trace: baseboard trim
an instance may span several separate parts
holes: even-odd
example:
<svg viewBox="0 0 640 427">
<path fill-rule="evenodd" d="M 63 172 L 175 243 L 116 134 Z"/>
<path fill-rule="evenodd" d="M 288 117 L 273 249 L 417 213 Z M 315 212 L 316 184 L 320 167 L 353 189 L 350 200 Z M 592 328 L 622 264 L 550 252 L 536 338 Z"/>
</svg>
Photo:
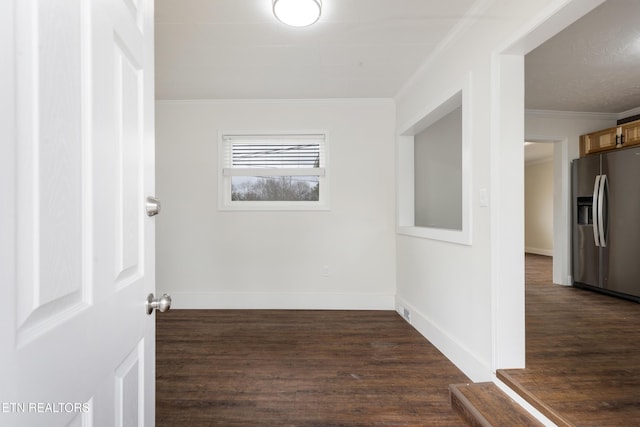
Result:
<svg viewBox="0 0 640 427">
<path fill-rule="evenodd" d="M 528 253 L 540 255 L 549 256 L 553 256 L 553 250 L 551 249 L 535 248 L 529 247 L 525 247 L 525 252 Z"/>
<path fill-rule="evenodd" d="M 204 292 L 196 293 L 166 292 L 171 294 L 172 300 L 172 309 L 287 309 L 310 310 L 395 310 L 395 294 L 329 293 L 282 293 L 266 292 L 262 293 L 256 292 L 238 293 Z"/>
<path fill-rule="evenodd" d="M 489 364 L 484 362 L 463 345 L 441 328 L 434 322 L 402 298 L 396 297 L 396 311 L 422 335 L 440 351 L 466 375 L 474 382 L 482 382 L 491 381 L 493 377 L 493 373 Z M 410 310 L 410 319 L 407 319 L 404 315 L 404 309 Z"/>
</svg>

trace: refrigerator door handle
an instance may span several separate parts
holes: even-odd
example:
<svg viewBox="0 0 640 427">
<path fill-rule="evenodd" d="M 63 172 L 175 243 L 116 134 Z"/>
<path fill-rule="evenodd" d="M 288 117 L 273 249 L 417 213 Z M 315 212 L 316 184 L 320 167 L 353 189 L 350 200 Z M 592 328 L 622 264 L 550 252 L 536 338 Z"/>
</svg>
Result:
<svg viewBox="0 0 640 427">
<path fill-rule="evenodd" d="M 605 197 L 608 191 L 608 181 L 606 175 L 601 175 L 600 181 L 600 185 L 598 197 L 598 233 L 600 237 L 600 246 L 605 247 L 607 246 L 606 229 L 605 230 L 606 225 L 605 216 L 607 214 L 606 209 L 607 209 Z"/>
<path fill-rule="evenodd" d="M 593 213 L 593 232 L 595 245 L 598 247 L 600 246 L 599 230 L 598 223 L 599 216 L 598 204 L 600 187 L 601 175 L 597 175 L 595 178 L 593 193 L 592 211 Z"/>
</svg>

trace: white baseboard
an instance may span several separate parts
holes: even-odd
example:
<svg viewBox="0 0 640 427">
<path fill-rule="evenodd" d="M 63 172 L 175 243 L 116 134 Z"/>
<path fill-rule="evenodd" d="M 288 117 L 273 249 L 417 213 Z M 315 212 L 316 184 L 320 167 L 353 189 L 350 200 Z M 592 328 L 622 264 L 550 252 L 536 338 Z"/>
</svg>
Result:
<svg viewBox="0 0 640 427">
<path fill-rule="evenodd" d="M 525 252 L 528 253 L 540 255 L 549 256 L 553 256 L 553 251 L 552 249 L 548 249 L 529 247 L 525 247 Z"/>
<path fill-rule="evenodd" d="M 410 304 L 400 298 L 396 298 L 396 311 L 406 320 L 404 313 L 404 309 L 410 310 L 410 324 L 440 351 L 466 375 L 474 382 L 492 381 L 493 375 L 490 365 L 480 359 L 467 348 L 449 335 L 430 319 Z"/>
<path fill-rule="evenodd" d="M 395 310 L 395 294 L 368 294 L 356 293 L 352 294 L 332 293 L 275 293 L 271 292 L 259 293 L 182 293 L 170 292 L 172 300 L 172 309 L 295 309 L 318 310 Z M 157 294 L 163 294 L 159 290 Z"/>
</svg>

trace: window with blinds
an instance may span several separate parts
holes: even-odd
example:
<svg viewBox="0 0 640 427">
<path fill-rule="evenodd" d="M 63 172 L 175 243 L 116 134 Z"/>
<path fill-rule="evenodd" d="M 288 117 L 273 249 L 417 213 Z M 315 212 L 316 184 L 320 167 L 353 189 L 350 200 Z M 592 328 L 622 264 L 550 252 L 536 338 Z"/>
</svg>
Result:
<svg viewBox="0 0 640 427">
<path fill-rule="evenodd" d="M 222 134 L 221 139 L 222 179 L 224 187 L 220 193 L 225 196 L 221 207 L 230 209 L 259 208 L 278 209 L 296 207 L 302 209 L 324 208 L 326 204 L 326 134 L 305 134 L 261 135 L 233 134 Z"/>
</svg>

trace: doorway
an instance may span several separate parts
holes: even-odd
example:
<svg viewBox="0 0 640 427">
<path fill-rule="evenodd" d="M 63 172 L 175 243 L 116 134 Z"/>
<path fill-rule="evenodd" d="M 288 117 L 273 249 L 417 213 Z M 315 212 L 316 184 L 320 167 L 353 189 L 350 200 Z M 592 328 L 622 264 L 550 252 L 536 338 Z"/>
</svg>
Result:
<svg viewBox="0 0 640 427">
<path fill-rule="evenodd" d="M 552 273 L 549 268 L 553 265 L 555 225 L 554 200 L 554 141 L 525 141 L 524 146 L 524 206 L 524 224 L 525 236 L 524 241 L 525 263 L 525 285 L 534 272 L 542 273 L 546 282 L 552 282 Z"/>
<path fill-rule="evenodd" d="M 525 252 L 545 256 L 553 256 L 554 241 L 554 190 L 553 141 L 536 142 L 526 141 L 525 147 Z"/>
</svg>

